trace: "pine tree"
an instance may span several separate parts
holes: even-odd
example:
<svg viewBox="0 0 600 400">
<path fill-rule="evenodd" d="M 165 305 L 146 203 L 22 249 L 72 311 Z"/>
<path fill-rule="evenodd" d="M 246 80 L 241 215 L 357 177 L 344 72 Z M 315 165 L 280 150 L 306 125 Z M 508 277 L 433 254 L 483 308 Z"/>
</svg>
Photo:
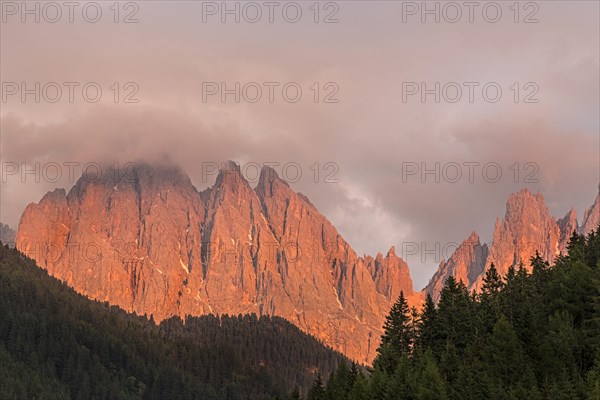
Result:
<svg viewBox="0 0 600 400">
<path fill-rule="evenodd" d="M 410 351 L 414 352 L 414 347 L 417 341 L 419 333 L 418 333 L 421 322 L 421 316 L 417 308 L 413 306 L 410 310 L 410 321 L 409 325 L 410 343 L 411 344 Z"/>
<path fill-rule="evenodd" d="M 361 374 L 359 374 L 356 379 L 348 395 L 348 400 L 371 400 L 368 394 L 368 388 L 367 383 L 365 377 Z"/>
<path fill-rule="evenodd" d="M 585 254 L 585 263 L 589 266 L 597 270 L 600 269 L 600 222 L 597 229 L 589 234 L 586 239 Z"/>
<path fill-rule="evenodd" d="M 292 390 L 288 396 L 288 400 L 301 400 L 301 396 L 300 391 L 298 386 L 295 386 Z"/>
<path fill-rule="evenodd" d="M 474 315 L 472 308 L 472 299 L 462 281 L 457 283 L 455 277 L 451 276 L 446 281 L 446 283 L 441 292 L 438 308 L 436 331 L 440 338 L 437 342 L 437 346 L 433 348 L 434 354 L 438 354 L 442 352 L 448 342 L 454 346 L 459 353 L 465 348 L 468 341 L 471 340 L 475 326 L 473 322 Z"/>
<path fill-rule="evenodd" d="M 497 271 L 497 270 L 493 262 L 492 262 L 487 270 L 483 279 L 482 292 L 484 294 L 491 297 L 498 293 L 503 287 L 503 283 L 501 278 Z"/>
<path fill-rule="evenodd" d="M 399 298 L 393 306 L 386 320 L 384 327 L 384 334 L 382 337 L 382 343 L 389 344 L 398 352 L 402 354 L 409 354 L 411 344 L 410 319 L 410 314 L 409 307 L 403 292 L 401 292 Z"/>
<path fill-rule="evenodd" d="M 587 374 L 585 380 L 585 387 L 587 394 L 586 400 L 600 400 L 600 358 L 597 356 L 595 366 Z"/>
<path fill-rule="evenodd" d="M 421 361 L 424 367 L 422 372 L 418 381 L 417 398 L 419 400 L 443 400 L 447 398 L 446 384 L 439 371 L 435 360 L 431 353 L 427 351 L 424 355 Z"/>
<path fill-rule="evenodd" d="M 326 386 L 326 390 L 327 398 L 332 399 L 341 399 L 345 398 L 351 387 L 349 380 L 350 371 L 346 363 L 341 363 L 338 367 L 337 371 L 331 374 Z"/>
<path fill-rule="evenodd" d="M 368 391 L 370 395 L 370 400 L 388 400 L 386 395 L 388 384 L 388 376 L 386 372 L 380 368 L 375 368 L 370 375 Z"/>
<path fill-rule="evenodd" d="M 535 255 L 530 258 L 530 262 L 534 274 L 546 272 L 549 268 L 549 264 L 548 262 L 543 260 L 538 251 L 536 249 Z"/>
<path fill-rule="evenodd" d="M 514 311 L 516 304 L 516 297 L 515 293 L 516 289 L 516 270 L 512 264 L 508 269 L 507 273 L 504 279 L 504 289 L 502 298 L 503 304 L 503 308 L 510 322 L 514 324 Z"/>
<path fill-rule="evenodd" d="M 427 294 L 421 315 L 418 327 L 418 331 L 416 347 L 420 350 L 424 350 L 426 348 L 432 348 L 436 345 L 434 344 L 436 332 L 436 320 L 437 310 L 432 298 L 431 295 Z"/>
<path fill-rule="evenodd" d="M 493 333 L 485 350 L 484 355 L 488 363 L 492 376 L 497 377 L 502 385 L 506 385 L 520 380 L 526 371 L 529 362 L 524 352 L 521 344 L 514 330 L 506 317 L 501 316 L 493 329 Z"/>
<path fill-rule="evenodd" d="M 500 295 L 499 295 L 504 286 L 503 282 L 493 262 L 485 273 L 481 292 L 477 297 L 480 303 L 477 303 L 478 317 L 480 324 L 479 329 L 483 332 L 491 332 L 501 312 Z"/>
<path fill-rule="evenodd" d="M 323 385 L 322 378 L 320 373 L 318 373 L 315 381 L 313 385 L 310 389 L 307 395 L 307 400 L 326 400 L 326 396 L 325 389 Z"/>
<path fill-rule="evenodd" d="M 358 364 L 356 362 L 352 362 L 350 370 L 348 374 L 348 384 L 350 388 L 353 387 L 354 384 L 360 373 L 358 368 Z"/>
<path fill-rule="evenodd" d="M 412 346 L 412 332 L 410 324 L 411 320 L 409 307 L 402 291 L 386 319 L 384 326 L 384 333 L 381 338 L 381 344 L 377 351 L 377 356 L 374 364 L 376 368 L 381 368 L 389 374 L 394 372 L 401 357 L 408 357 Z"/>
<path fill-rule="evenodd" d="M 573 261 L 578 260 L 582 260 L 586 257 L 584 256 L 585 250 L 585 244 L 586 240 L 584 236 L 579 234 L 575 230 L 567 245 L 568 258 Z"/>
<path fill-rule="evenodd" d="M 404 399 L 409 398 L 414 391 L 415 381 L 416 381 L 415 370 L 413 367 L 411 359 L 405 357 L 401 357 L 393 374 L 389 378 L 385 390 L 385 398 L 388 400 L 392 400 L 398 398 Z"/>
</svg>

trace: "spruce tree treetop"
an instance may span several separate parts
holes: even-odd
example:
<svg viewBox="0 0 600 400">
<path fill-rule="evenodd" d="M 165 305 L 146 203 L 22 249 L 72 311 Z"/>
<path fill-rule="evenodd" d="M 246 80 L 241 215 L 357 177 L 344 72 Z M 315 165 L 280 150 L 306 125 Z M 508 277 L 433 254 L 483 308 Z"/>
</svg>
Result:
<svg viewBox="0 0 600 400">
<path fill-rule="evenodd" d="M 502 279 L 498 273 L 496 268 L 493 262 L 492 262 L 487 270 L 483 279 L 482 292 L 487 295 L 491 296 L 497 293 L 502 289 L 503 285 Z"/>
<path fill-rule="evenodd" d="M 389 314 L 386 318 L 384 325 L 384 333 L 381 338 L 381 344 L 377 351 L 378 354 L 374 363 L 375 366 L 381 368 L 389 373 L 393 373 L 394 369 L 400 358 L 408 356 L 411 350 L 413 342 L 412 338 L 411 317 L 409 306 L 403 292 L 401 292 L 397 300 L 392 307 Z"/>
</svg>

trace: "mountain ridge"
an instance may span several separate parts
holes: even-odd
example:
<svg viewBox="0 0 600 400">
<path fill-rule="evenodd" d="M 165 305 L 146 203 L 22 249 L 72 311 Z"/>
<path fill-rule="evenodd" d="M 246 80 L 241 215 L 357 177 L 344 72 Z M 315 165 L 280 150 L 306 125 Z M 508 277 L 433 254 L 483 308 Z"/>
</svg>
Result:
<svg viewBox="0 0 600 400">
<path fill-rule="evenodd" d="M 40 202 L 29 204 L 22 215 L 17 236 L 17 248 L 36 260 L 41 267 L 91 298 L 116 304 L 128 311 L 151 315 L 158 321 L 173 316 L 250 313 L 281 316 L 359 362 L 371 362 L 379 343 L 384 317 L 402 287 L 413 291 L 408 265 L 392 251 L 374 264 L 357 254 L 333 226 L 304 195 L 298 194 L 269 167 L 262 168 L 257 188 L 252 188 L 242 175 L 238 165 L 229 161 L 221 168 L 213 186 L 199 193 L 186 174 L 176 167 L 141 164 L 121 176 L 109 175 L 93 180 L 81 177 L 69 192 L 56 190 L 44 196 Z M 421 295 L 410 293 L 417 305 Z"/>
</svg>

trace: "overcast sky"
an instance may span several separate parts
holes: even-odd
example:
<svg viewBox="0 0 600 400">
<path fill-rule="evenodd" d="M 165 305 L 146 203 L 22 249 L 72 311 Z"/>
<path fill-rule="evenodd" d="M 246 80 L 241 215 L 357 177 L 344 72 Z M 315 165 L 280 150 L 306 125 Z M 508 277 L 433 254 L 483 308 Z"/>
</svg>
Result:
<svg viewBox="0 0 600 400">
<path fill-rule="evenodd" d="M 199 190 L 213 184 L 212 163 L 236 159 L 252 182 L 256 163 L 272 162 L 295 190 L 304 192 L 360 254 L 386 252 L 393 244 L 409 263 L 417 289 L 423 287 L 441 260 L 474 229 L 489 243 L 496 217 L 503 217 L 507 195 L 524 187 L 543 193 L 552 214 L 560 218 L 573 206 L 580 217 L 596 196 L 600 179 L 599 98 L 599 3 L 595 1 L 528 2 L 515 7 L 513 2 L 476 2 L 472 9 L 458 3 L 437 2 L 440 15 L 422 13 L 422 2 L 360 1 L 330 3 L 288 2 L 227 3 L 230 10 L 239 9 L 239 23 L 219 2 L 171 1 L 119 3 L 118 15 L 112 1 L 96 3 L 100 9 L 78 2 L 74 9 L 39 6 L 39 16 L 25 13 L 21 2 L 2 2 L 0 37 L 2 182 L 0 220 L 16 228 L 24 207 L 55 187 L 71 188 L 67 163 L 80 163 L 73 170 L 80 175 L 84 164 L 172 159 L 183 166 Z M 15 165 L 40 163 L 39 183 L 34 175 L 11 174 Z M 62 179 L 53 183 L 53 163 L 61 165 Z M 414 254 L 414 244 L 438 254 Z M 94 103 L 98 87 L 103 95 Z M 239 102 L 234 98 L 239 81 Z M 222 98 L 221 88 L 231 91 Z"/>
</svg>

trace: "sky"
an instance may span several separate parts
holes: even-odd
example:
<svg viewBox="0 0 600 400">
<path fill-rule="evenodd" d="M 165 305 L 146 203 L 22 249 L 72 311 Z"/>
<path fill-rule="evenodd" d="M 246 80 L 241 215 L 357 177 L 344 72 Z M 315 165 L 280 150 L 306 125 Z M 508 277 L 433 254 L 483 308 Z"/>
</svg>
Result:
<svg viewBox="0 0 600 400">
<path fill-rule="evenodd" d="M 256 183 L 256 167 L 268 163 L 296 190 L 306 194 L 359 254 L 385 253 L 392 246 L 408 261 L 416 288 L 424 287 L 441 260 L 475 229 L 486 243 L 491 241 L 495 218 L 503 216 L 508 195 L 523 188 L 543 193 L 551 213 L 558 218 L 574 206 L 579 217 L 594 202 L 600 180 L 600 122 L 599 3 L 595 1 L 485 2 L 396 2 L 390 1 L 300 2 L 213 2 L 191 1 L 73 2 L 72 9 L 61 3 L 23 2 L 0 2 L 0 79 L 3 88 L 0 103 L 0 220 L 16 229 L 23 208 L 56 187 L 70 188 L 85 169 L 116 163 L 123 169 L 131 162 L 169 160 L 181 165 L 199 190 L 214 184 L 214 166 L 229 159 L 237 161 L 251 184 Z"/>
</svg>

